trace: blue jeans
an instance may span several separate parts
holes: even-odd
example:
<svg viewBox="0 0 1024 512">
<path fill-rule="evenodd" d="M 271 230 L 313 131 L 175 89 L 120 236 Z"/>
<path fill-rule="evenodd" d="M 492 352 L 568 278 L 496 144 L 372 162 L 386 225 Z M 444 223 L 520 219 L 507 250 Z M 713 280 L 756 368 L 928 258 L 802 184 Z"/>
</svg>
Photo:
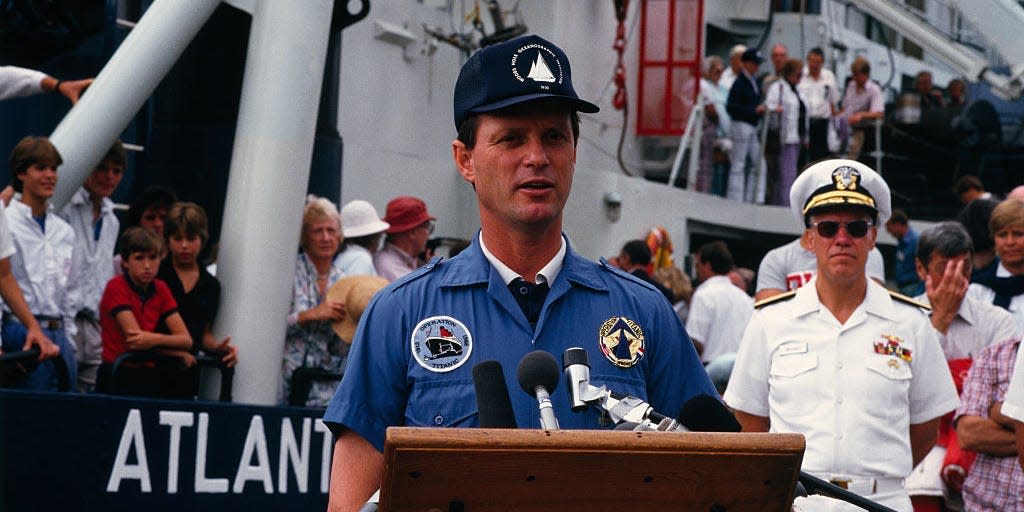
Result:
<svg viewBox="0 0 1024 512">
<path fill-rule="evenodd" d="M 57 371 L 52 361 L 48 360 L 41 363 L 25 380 L 14 388 L 18 389 L 52 391 L 58 391 Z M 60 348 L 60 356 L 67 366 L 68 377 L 73 390 L 77 382 L 77 366 L 74 347 L 69 344 L 64 327 L 57 329 L 42 329 L 43 333 Z M 3 352 L 9 352 L 20 351 L 24 345 L 27 332 L 26 327 L 17 321 L 4 321 L 2 326 Z"/>
</svg>

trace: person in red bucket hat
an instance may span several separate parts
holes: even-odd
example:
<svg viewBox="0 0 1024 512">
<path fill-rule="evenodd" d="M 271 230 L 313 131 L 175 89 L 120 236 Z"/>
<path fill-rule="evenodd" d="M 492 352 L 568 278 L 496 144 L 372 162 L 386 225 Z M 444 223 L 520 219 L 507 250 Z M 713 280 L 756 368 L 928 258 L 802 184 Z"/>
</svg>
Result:
<svg viewBox="0 0 1024 512">
<path fill-rule="evenodd" d="M 434 229 L 435 218 L 429 214 L 426 204 L 420 199 L 412 196 L 400 196 L 391 200 L 387 205 L 383 221 L 391 225 L 386 231 L 387 236 L 384 247 L 375 255 L 374 262 L 378 275 L 390 281 L 397 279 L 409 273 L 422 264 L 417 256 L 425 251 L 427 242 Z"/>
</svg>

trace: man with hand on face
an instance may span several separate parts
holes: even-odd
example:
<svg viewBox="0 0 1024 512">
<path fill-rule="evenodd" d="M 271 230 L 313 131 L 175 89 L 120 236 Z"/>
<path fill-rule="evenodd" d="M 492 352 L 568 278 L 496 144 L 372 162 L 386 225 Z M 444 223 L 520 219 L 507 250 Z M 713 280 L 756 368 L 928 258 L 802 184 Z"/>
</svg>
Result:
<svg viewBox="0 0 1024 512">
<path fill-rule="evenodd" d="M 538 36 L 525 36 L 479 50 L 464 64 L 455 87 L 454 114 L 458 135 L 452 146 L 453 159 L 462 177 L 476 189 L 481 229 L 469 247 L 449 260 L 436 259 L 379 292 L 366 309 L 355 334 L 345 376 L 323 419 L 337 436 L 329 510 L 357 511 L 381 482 L 385 429 L 390 426 L 476 427 L 479 421 L 472 376 L 474 364 L 495 359 L 503 366 L 508 389 L 519 389 L 512 370 L 529 351 L 543 350 L 557 356 L 575 345 L 588 351 L 592 381 L 645 400 L 657 410 L 674 414 L 691 396 L 716 393 L 671 306 L 655 288 L 603 262 L 596 264 L 576 255 L 562 229 L 563 210 L 571 189 L 579 137 L 579 112 L 597 113 L 599 107 L 578 98 L 573 88 L 569 60 L 561 49 Z M 572 414 L 567 393 L 558 392 L 550 398 L 561 428 L 601 428 L 596 410 Z M 514 390 L 510 395 L 516 424 L 537 429 L 541 420 L 535 397 Z"/>
<path fill-rule="evenodd" d="M 874 247 L 878 226 L 891 215 L 889 187 L 875 171 L 857 161 L 828 159 L 806 169 L 791 187 L 791 209 L 807 228 L 808 243 L 817 257 L 817 275 L 801 289 L 760 302 L 745 331 L 725 397 L 743 426 L 743 431 L 801 432 L 808 439 L 802 470 L 894 509 L 909 512 L 912 506 L 903 481 L 934 445 L 940 417 L 958 406 L 956 391 L 925 308 L 910 299 L 890 292 L 867 277 L 865 270 L 869 252 Z"/>
</svg>

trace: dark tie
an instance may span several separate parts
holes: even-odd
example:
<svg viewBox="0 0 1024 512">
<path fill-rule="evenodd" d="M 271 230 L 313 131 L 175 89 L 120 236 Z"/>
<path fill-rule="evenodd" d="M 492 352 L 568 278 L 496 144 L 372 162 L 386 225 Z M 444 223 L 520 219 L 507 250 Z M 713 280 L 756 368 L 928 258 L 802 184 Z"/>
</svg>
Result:
<svg viewBox="0 0 1024 512">
<path fill-rule="evenodd" d="M 521 278 L 517 278 L 512 281 L 508 285 L 512 294 L 530 323 L 531 327 L 535 327 L 537 322 L 547 294 L 549 290 L 548 284 L 544 282 L 538 284 L 528 283 Z"/>
</svg>

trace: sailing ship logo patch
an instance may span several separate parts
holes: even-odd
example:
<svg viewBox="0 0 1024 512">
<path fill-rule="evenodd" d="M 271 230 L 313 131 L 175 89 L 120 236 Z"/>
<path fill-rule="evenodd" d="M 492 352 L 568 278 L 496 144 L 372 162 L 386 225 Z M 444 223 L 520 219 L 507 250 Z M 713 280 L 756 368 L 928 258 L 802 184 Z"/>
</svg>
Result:
<svg viewBox="0 0 1024 512">
<path fill-rule="evenodd" d="M 600 326 L 598 341 L 600 349 L 607 359 L 616 366 L 622 368 L 630 368 L 640 361 L 645 355 L 645 339 L 641 327 L 631 319 L 624 317 L 611 317 Z"/>
<path fill-rule="evenodd" d="M 548 84 L 553 83 L 562 84 L 564 76 L 562 65 L 554 52 L 542 44 L 527 44 L 517 50 L 512 58 L 511 65 L 514 78 L 523 83 L 531 83 L 545 90 L 550 88 Z"/>
<path fill-rule="evenodd" d="M 417 324 L 413 331 L 411 342 L 411 351 L 418 364 L 429 371 L 440 373 L 449 372 L 461 366 L 468 360 L 472 350 L 472 337 L 465 325 L 452 317 L 444 316 L 435 316 L 423 320 Z"/>
</svg>

